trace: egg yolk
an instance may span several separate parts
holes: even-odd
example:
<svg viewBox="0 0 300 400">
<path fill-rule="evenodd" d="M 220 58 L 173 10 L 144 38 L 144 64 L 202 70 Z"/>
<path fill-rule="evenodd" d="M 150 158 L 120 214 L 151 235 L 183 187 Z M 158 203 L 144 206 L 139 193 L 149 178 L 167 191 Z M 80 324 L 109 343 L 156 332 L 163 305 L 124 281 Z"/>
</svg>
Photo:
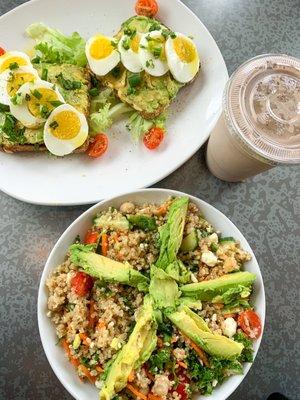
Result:
<svg viewBox="0 0 300 400">
<path fill-rule="evenodd" d="M 100 36 L 95 37 L 90 47 L 90 54 L 92 58 L 99 60 L 107 58 L 114 50 L 114 48 L 112 44 L 111 45 L 111 40 L 105 37 L 106 36 L 102 36 L 98 35 Z"/>
<path fill-rule="evenodd" d="M 59 113 L 53 118 L 55 122 L 55 127 L 50 128 L 51 134 L 59 139 L 64 140 L 69 140 L 75 138 L 79 132 L 81 127 L 80 120 L 77 114 L 72 111 L 65 110 Z"/>
<path fill-rule="evenodd" d="M 10 64 L 17 63 L 19 67 L 20 66 L 24 66 L 29 64 L 27 60 L 21 57 L 5 55 L 4 56 L 2 63 L 0 57 L 0 73 L 6 70 L 7 69 L 9 69 Z"/>
<path fill-rule="evenodd" d="M 30 113 L 35 116 L 41 116 L 41 108 L 42 106 L 46 107 L 49 112 L 53 110 L 55 105 L 51 104 L 52 101 L 57 101 L 58 99 L 57 93 L 54 90 L 46 88 L 38 88 L 34 90 L 29 94 L 30 98 L 27 103 Z"/>
<path fill-rule="evenodd" d="M 130 47 L 133 52 L 138 53 L 139 49 L 140 37 L 136 34 L 132 40 L 131 39 Z"/>
<path fill-rule="evenodd" d="M 196 51 L 194 45 L 189 41 L 181 37 L 176 37 L 173 41 L 173 45 L 176 52 L 181 61 L 185 63 L 189 63 L 193 61 L 196 57 Z"/>
<path fill-rule="evenodd" d="M 19 88 L 24 84 L 28 82 L 34 82 L 36 78 L 33 74 L 29 73 L 24 73 L 19 72 L 21 73 L 14 73 L 9 81 L 8 80 L 7 87 L 7 91 L 10 97 L 14 96 Z"/>
</svg>

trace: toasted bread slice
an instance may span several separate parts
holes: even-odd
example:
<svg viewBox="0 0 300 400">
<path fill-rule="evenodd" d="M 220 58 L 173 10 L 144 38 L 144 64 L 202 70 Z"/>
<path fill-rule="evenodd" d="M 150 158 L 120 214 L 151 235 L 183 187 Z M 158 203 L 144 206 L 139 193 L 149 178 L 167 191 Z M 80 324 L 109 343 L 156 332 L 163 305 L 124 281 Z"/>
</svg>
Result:
<svg viewBox="0 0 300 400">
<path fill-rule="evenodd" d="M 89 90 L 91 86 L 91 78 L 89 70 L 86 68 L 82 68 L 74 65 L 64 64 L 60 65 L 44 64 L 36 67 L 39 74 L 41 76 L 43 70 L 47 69 L 47 80 L 52 83 L 58 86 L 59 90 L 67 103 L 75 107 L 79 111 L 88 117 L 90 104 Z M 24 132 L 25 143 L 12 142 L 5 138 L 0 145 L 0 150 L 10 153 L 19 152 L 40 152 L 47 151 L 47 149 L 43 143 L 43 134 L 41 129 L 32 129 L 26 128 Z M 81 88 L 73 90 L 67 90 L 60 84 L 58 76 L 62 74 L 63 78 L 81 82 Z M 89 144 L 89 138 L 81 147 L 80 147 L 73 152 L 85 152 Z M 22 128 L 22 124 L 18 123 L 18 128 Z"/>
</svg>

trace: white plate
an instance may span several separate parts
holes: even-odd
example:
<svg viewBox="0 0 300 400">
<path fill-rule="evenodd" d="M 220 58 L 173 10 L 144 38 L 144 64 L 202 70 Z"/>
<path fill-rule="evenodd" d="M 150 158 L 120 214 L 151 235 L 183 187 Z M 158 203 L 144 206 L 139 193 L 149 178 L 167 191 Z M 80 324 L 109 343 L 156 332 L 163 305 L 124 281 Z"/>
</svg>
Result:
<svg viewBox="0 0 300 400">
<path fill-rule="evenodd" d="M 49 205 L 70 205 L 94 203 L 102 199 L 126 191 L 146 187 L 164 178 L 180 166 L 195 153 L 208 137 L 220 114 L 222 92 L 228 76 L 223 58 L 214 40 L 205 27 L 193 13 L 178 0 L 160 0 L 160 11 L 158 17 L 167 25 L 173 29 L 194 37 L 200 54 L 202 65 L 201 72 L 193 84 L 183 89 L 171 108 L 168 127 L 168 134 L 162 146 L 156 151 L 149 151 L 141 143 L 137 146 L 132 143 L 123 122 L 113 127 L 109 133 L 110 139 L 109 151 L 102 157 L 96 160 L 91 160 L 85 155 L 72 155 L 59 159 L 43 154 L 0 154 L 0 189 L 15 198 L 31 203 Z M 99 31 L 108 34 L 114 33 L 123 21 L 134 14 L 134 0 L 33 0 L 19 7 L 0 18 L 0 28 L 1 46 L 10 49 L 24 50 L 29 48 L 29 42 L 24 35 L 25 28 L 32 22 L 43 22 L 66 33 L 77 31 L 86 38 Z"/>
<path fill-rule="evenodd" d="M 74 238 L 78 235 L 84 236 L 86 232 L 91 226 L 91 222 L 96 213 L 106 209 L 110 206 L 118 207 L 125 201 L 132 201 L 137 204 L 152 203 L 160 203 L 170 196 L 181 196 L 186 195 L 181 192 L 164 189 L 145 189 L 125 194 L 100 202 L 88 210 L 75 220 L 63 234 L 54 247 L 46 263 L 41 279 L 39 288 L 37 309 L 39 330 L 41 339 L 46 355 L 51 366 L 56 375 L 63 385 L 76 400 L 98 400 L 98 392 L 96 388 L 88 383 L 82 384 L 78 378 L 74 368 L 67 359 L 61 346 L 56 345 L 57 340 L 54 327 L 50 320 L 46 315 L 47 309 L 47 300 L 48 294 L 45 285 L 46 280 L 54 268 L 64 261 L 68 247 L 74 242 Z M 207 203 L 194 197 L 189 196 L 191 200 L 200 208 L 206 218 L 216 229 L 221 231 L 224 236 L 232 236 L 239 240 L 242 248 L 249 252 L 252 256 L 252 260 L 246 263 L 246 270 L 255 273 L 257 277 L 255 283 L 252 298 L 256 310 L 260 316 L 263 327 L 265 318 L 265 295 L 263 282 L 259 267 L 253 252 L 245 238 L 234 224 L 222 213 Z M 207 398 L 210 400 L 225 400 L 238 386 L 242 381 L 249 370 L 252 364 L 245 364 L 244 371 L 244 375 L 237 375 L 231 377 L 221 385 L 216 388 L 212 395 Z M 254 342 L 254 355 L 256 356 L 262 338 Z M 198 400 L 205 398 L 198 396 Z"/>
</svg>

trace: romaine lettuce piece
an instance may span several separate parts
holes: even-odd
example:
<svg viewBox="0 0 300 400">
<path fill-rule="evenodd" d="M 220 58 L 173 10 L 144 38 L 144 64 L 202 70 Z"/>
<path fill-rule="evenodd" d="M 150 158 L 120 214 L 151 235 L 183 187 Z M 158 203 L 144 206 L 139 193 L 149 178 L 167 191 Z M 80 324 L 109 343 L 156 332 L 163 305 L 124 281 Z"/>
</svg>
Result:
<svg viewBox="0 0 300 400">
<path fill-rule="evenodd" d="M 178 286 L 175 280 L 172 278 L 163 270 L 152 265 L 150 274 L 151 278 L 149 289 L 149 293 L 153 299 L 156 307 L 160 309 L 163 308 L 172 308 L 174 309 L 177 303 L 179 297 L 179 293 Z"/>
</svg>

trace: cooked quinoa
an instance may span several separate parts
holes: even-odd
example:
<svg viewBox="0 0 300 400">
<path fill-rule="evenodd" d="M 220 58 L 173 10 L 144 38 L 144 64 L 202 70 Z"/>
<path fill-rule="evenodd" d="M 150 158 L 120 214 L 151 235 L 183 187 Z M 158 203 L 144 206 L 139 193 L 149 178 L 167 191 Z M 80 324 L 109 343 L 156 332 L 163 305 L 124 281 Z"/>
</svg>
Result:
<svg viewBox="0 0 300 400">
<path fill-rule="evenodd" d="M 46 283 L 49 292 L 47 315 L 55 325 L 57 336 L 81 379 L 86 378 L 99 389 L 103 388 L 109 367 L 130 337 L 143 304 L 145 293 L 136 287 L 114 282 L 109 282 L 89 276 L 82 268 L 72 261 L 69 252 L 64 262 L 53 271 Z M 225 336 L 243 344 L 244 348 L 239 357 L 232 360 L 220 360 L 209 354 L 202 355 L 186 336 L 161 312 L 157 322 L 157 344 L 149 359 L 130 374 L 127 387 L 114 396 L 123 399 L 131 397 L 153 400 L 165 399 L 182 400 L 189 399 L 195 390 L 203 394 L 211 393 L 214 387 L 232 373 L 242 373 L 242 362 L 252 360 L 252 343 L 242 330 L 239 322 L 239 316 L 250 306 L 249 293 L 233 308 L 224 300 L 198 301 L 196 306 L 188 305 L 207 325 L 212 334 Z M 87 243 L 94 247 L 92 251 L 105 257 L 130 266 L 148 279 L 150 275 L 150 267 L 157 262 L 161 249 L 161 233 L 168 222 L 170 208 L 174 202 L 174 198 L 169 198 L 162 204 L 148 204 L 138 205 L 131 202 L 124 203 L 117 209 L 111 207 L 97 215 L 91 228 L 82 240 L 77 239 L 77 243 Z M 251 259 L 250 254 L 242 249 L 237 241 L 230 238 L 223 238 L 204 217 L 196 205 L 189 201 L 184 223 L 182 237 L 193 236 L 194 245 L 190 248 L 184 248 L 183 242 L 178 251 L 177 259 L 186 271 L 184 284 L 208 281 L 242 270 L 245 262 Z M 142 223 L 135 217 L 142 216 Z"/>
</svg>

